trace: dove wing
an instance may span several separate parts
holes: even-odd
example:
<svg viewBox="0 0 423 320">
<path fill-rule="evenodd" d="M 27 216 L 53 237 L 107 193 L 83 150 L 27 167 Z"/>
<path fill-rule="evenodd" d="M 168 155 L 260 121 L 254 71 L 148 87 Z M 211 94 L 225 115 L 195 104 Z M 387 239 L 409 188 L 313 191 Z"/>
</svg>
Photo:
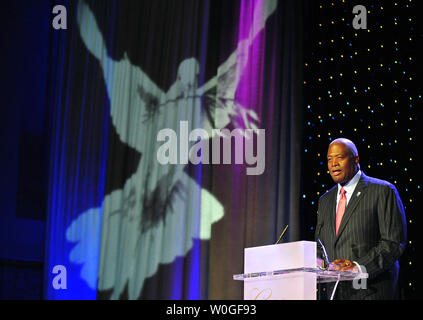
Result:
<svg viewBox="0 0 423 320">
<path fill-rule="evenodd" d="M 226 98 L 234 98 L 236 89 L 243 71 L 248 61 L 249 55 L 249 49 L 256 35 L 264 28 L 267 18 L 276 10 L 277 0 L 265 0 L 262 2 L 258 2 L 254 8 L 253 19 L 249 32 L 249 36 L 238 43 L 238 45 L 236 49 L 221 66 L 218 67 L 217 74 L 213 78 L 208 81 L 201 87 L 197 91 L 198 95 L 202 95 L 217 87 L 217 94 Z"/>
</svg>

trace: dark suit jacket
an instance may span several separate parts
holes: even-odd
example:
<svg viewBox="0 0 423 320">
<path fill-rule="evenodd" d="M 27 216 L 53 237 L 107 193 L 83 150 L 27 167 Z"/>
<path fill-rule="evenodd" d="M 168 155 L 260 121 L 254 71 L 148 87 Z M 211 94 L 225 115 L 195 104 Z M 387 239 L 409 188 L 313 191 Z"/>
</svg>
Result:
<svg viewBox="0 0 423 320">
<path fill-rule="evenodd" d="M 406 247 L 406 220 L 403 206 L 395 186 L 388 182 L 367 176 L 363 173 L 347 206 L 339 229 L 338 236 L 335 235 L 335 226 L 336 204 L 338 186 L 336 185 L 319 199 L 318 212 L 318 219 L 315 238 L 319 237 L 327 250 L 329 261 L 337 259 L 349 259 L 358 263 L 364 267 L 369 276 L 367 283 L 367 289 L 354 289 L 351 282 L 340 282 L 336 295 L 336 299 L 393 299 L 397 297 L 397 286 L 399 267 L 398 260 Z M 321 250 L 317 251 L 321 254 Z"/>
</svg>

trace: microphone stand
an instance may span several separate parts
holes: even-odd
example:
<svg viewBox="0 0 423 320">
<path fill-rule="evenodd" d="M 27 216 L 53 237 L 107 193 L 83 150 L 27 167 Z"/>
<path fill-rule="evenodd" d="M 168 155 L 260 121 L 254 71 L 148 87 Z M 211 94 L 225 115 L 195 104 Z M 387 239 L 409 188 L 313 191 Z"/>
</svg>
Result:
<svg viewBox="0 0 423 320">
<path fill-rule="evenodd" d="M 328 255 L 325 247 L 321 241 L 320 238 L 317 238 L 317 241 L 320 246 L 322 250 L 323 256 L 322 270 L 326 270 L 325 271 L 329 269 L 330 262 L 329 261 Z M 340 276 L 338 273 L 338 278 L 336 282 L 330 298 L 330 300 L 333 300 L 338 285 L 340 280 Z M 319 291 L 319 296 L 320 294 L 320 289 Z"/>
</svg>

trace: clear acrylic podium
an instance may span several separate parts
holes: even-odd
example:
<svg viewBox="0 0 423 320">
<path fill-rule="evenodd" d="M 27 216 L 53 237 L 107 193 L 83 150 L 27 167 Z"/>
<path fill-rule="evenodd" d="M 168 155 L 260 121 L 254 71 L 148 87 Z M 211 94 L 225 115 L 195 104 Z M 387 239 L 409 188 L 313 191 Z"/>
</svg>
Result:
<svg viewBox="0 0 423 320">
<path fill-rule="evenodd" d="M 360 279 L 364 279 L 368 277 L 368 273 L 361 273 L 323 270 L 317 266 L 316 251 L 316 242 L 303 241 L 249 248 L 245 248 L 244 263 L 244 273 L 232 276 L 234 280 L 239 280 L 244 282 L 244 300 L 317 300 L 317 283 L 324 283 Z"/>
</svg>

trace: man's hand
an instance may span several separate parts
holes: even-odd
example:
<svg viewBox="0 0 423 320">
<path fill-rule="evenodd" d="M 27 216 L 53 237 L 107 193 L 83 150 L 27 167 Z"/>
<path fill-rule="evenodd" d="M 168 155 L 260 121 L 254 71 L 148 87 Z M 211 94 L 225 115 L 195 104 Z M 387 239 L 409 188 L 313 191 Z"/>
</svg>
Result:
<svg viewBox="0 0 423 320">
<path fill-rule="evenodd" d="M 354 272 L 359 272 L 359 270 L 355 263 L 354 264 L 351 260 L 345 259 L 337 259 L 330 263 L 329 270 L 347 271 Z"/>
</svg>

